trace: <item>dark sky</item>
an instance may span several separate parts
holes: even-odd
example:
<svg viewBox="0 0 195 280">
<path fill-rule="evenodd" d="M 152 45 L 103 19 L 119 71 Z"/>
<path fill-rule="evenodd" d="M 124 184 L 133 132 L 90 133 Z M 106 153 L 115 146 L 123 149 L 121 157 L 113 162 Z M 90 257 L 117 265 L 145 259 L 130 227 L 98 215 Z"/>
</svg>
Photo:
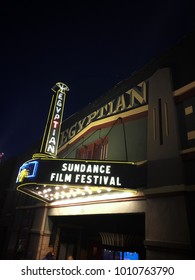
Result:
<svg viewBox="0 0 195 280">
<path fill-rule="evenodd" d="M 132 1 L 127 1 L 78 1 L 67 1 L 57 2 L 41 6 L 34 1 L 23 1 L 11 5 L 8 1 L 0 6 L 0 34 L 1 38 L 0 51 L 0 106 L 0 152 L 5 152 L 5 158 L 19 154 L 32 145 L 43 133 L 52 93 L 50 89 L 56 82 L 60 81 L 66 83 L 70 89 L 66 102 L 64 118 L 79 110 L 105 93 L 122 80 L 126 78 L 156 57 L 179 42 L 183 38 L 195 31 L 195 13 L 193 1 L 166 0 L 160 1 Z"/>
</svg>

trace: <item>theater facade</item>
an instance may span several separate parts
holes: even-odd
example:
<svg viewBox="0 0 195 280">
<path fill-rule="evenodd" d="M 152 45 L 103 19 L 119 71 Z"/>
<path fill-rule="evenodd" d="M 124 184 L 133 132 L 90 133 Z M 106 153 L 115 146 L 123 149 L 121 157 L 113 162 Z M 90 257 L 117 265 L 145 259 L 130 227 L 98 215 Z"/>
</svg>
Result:
<svg viewBox="0 0 195 280">
<path fill-rule="evenodd" d="M 41 148 L 41 154 L 46 156 L 36 155 L 30 160 L 21 165 L 17 179 L 18 189 L 23 197 L 30 196 L 35 203 L 17 204 L 14 224 L 20 223 L 17 234 L 13 230 L 9 249 L 15 251 L 21 250 L 23 258 L 41 259 L 49 251 L 53 251 L 58 259 L 66 259 L 70 256 L 77 259 L 194 259 L 195 213 L 195 99 L 195 67 L 194 37 L 185 39 L 174 48 L 170 50 L 115 86 L 103 96 L 63 121 L 60 133 L 60 138 L 56 140 L 57 132 L 46 132 L 47 140 Z M 31 170 L 31 184 L 26 185 L 23 181 L 22 175 L 26 169 Z M 67 98 L 67 105 L 71 98 L 71 90 Z M 57 115 L 61 109 L 55 107 Z M 24 225 L 24 218 L 29 221 Z M 57 130 L 57 126 L 53 126 L 53 130 Z M 59 120 L 61 115 L 53 121 Z M 59 143 L 57 150 L 55 144 Z M 46 152 L 43 147 L 48 147 Z"/>
</svg>

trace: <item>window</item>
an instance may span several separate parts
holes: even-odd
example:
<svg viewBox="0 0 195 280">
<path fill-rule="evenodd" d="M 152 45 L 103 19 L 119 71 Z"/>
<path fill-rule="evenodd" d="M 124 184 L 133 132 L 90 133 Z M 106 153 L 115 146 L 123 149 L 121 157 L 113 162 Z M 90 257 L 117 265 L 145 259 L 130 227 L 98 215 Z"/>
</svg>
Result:
<svg viewBox="0 0 195 280">
<path fill-rule="evenodd" d="M 103 252 L 103 259 L 106 260 L 138 260 L 139 258 L 139 254 L 136 252 L 129 252 L 117 251 L 109 249 L 104 249 Z"/>
<path fill-rule="evenodd" d="M 90 145 L 84 145 L 80 148 L 77 151 L 76 155 L 77 159 L 90 159 L 105 160 L 107 159 L 108 149 L 108 139 L 106 138 L 102 139 L 98 139 L 98 140 L 94 142 L 89 144 Z"/>
</svg>

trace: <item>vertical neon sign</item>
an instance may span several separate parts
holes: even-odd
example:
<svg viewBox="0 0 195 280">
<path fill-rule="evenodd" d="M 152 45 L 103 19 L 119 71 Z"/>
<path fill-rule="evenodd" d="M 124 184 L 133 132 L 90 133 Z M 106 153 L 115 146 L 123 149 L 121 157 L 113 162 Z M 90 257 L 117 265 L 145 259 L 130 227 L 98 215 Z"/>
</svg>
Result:
<svg viewBox="0 0 195 280">
<path fill-rule="evenodd" d="M 66 94 L 69 90 L 68 86 L 62 83 L 56 83 L 56 85 L 52 88 L 53 94 L 49 112 L 47 121 L 44 134 L 40 151 L 41 154 L 52 157 L 56 157 L 57 153 L 58 146 L 60 134 L 61 125 L 63 116 Z"/>
</svg>

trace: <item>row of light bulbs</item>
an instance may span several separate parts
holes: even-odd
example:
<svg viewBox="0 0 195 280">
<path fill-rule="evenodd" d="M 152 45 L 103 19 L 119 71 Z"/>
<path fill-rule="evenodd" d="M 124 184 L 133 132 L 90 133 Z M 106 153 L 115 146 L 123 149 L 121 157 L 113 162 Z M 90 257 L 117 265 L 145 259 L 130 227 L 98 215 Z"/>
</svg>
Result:
<svg viewBox="0 0 195 280">
<path fill-rule="evenodd" d="M 72 189 L 68 189 L 69 188 L 65 185 L 61 187 L 57 186 L 50 188 L 51 187 L 47 188 L 46 189 L 46 184 L 41 191 L 39 187 L 36 187 L 36 193 L 40 196 L 51 201 L 56 200 L 73 197 L 74 198 L 78 196 L 83 196 L 87 195 L 98 194 L 102 193 L 102 189 L 98 188 L 94 188 L 94 190 L 93 190 L 87 186 L 86 186 L 82 189 L 78 188 Z M 111 190 L 111 188 L 104 188 L 106 192 L 110 192 Z M 65 191 L 66 189 L 68 190 L 66 191 Z"/>
</svg>

